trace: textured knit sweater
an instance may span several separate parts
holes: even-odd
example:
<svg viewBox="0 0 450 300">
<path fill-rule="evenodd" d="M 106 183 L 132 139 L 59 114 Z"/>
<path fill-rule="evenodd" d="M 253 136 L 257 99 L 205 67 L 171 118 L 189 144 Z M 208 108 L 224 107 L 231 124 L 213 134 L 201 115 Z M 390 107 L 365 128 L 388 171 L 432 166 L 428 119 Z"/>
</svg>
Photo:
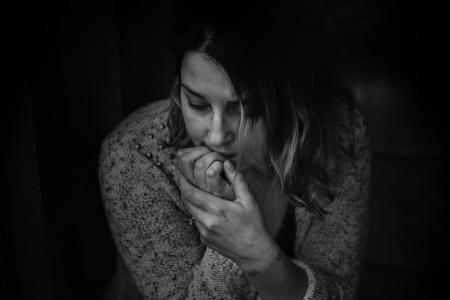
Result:
<svg viewBox="0 0 450 300">
<path fill-rule="evenodd" d="M 184 207 L 174 178 L 179 175 L 175 167 L 175 149 L 164 145 L 168 140 L 167 116 L 169 100 L 161 100 L 147 105 L 133 113 L 116 127 L 105 139 L 101 147 L 99 177 L 104 206 L 112 234 L 124 268 L 121 277 L 129 276 L 129 280 L 143 299 L 259 299 L 258 292 L 251 286 L 243 273 L 233 261 L 201 243 L 197 227 L 190 225 L 190 215 Z M 348 156 L 340 161 L 341 175 L 333 181 L 333 187 L 337 194 L 333 202 L 318 198 L 319 203 L 328 213 L 322 218 L 310 212 L 304 207 L 296 207 L 292 214 L 293 250 L 293 262 L 306 272 L 308 279 L 308 287 L 304 299 L 355 299 L 368 225 L 368 201 L 370 169 L 370 154 L 367 133 L 361 117 L 357 112 L 352 131 L 355 139 L 355 156 Z"/>
</svg>

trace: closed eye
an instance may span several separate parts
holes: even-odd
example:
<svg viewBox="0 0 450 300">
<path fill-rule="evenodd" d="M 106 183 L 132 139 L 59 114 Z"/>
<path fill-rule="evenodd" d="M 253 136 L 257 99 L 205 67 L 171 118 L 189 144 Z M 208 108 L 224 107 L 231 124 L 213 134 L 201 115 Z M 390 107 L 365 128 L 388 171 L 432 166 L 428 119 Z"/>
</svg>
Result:
<svg viewBox="0 0 450 300">
<path fill-rule="evenodd" d="M 197 104 L 193 103 L 189 100 L 188 99 L 188 103 L 190 107 L 196 110 L 204 111 L 205 110 L 209 109 L 209 105 L 205 104 Z"/>
<path fill-rule="evenodd" d="M 208 109 L 209 108 L 209 104 L 208 102 L 203 99 L 205 98 L 200 97 L 195 94 L 194 94 L 189 90 L 185 88 L 183 88 L 183 94 L 187 101 L 188 106 L 192 109 L 199 111 L 204 111 Z"/>
</svg>

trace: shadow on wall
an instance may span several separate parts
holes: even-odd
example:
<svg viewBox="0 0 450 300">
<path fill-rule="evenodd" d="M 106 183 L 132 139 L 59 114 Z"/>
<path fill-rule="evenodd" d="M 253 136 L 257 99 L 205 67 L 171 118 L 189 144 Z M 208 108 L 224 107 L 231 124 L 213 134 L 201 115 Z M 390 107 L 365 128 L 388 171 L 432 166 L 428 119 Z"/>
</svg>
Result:
<svg viewBox="0 0 450 300">
<path fill-rule="evenodd" d="M 325 0 L 314 1 L 322 13 L 326 25 L 340 51 L 337 58 L 339 71 L 344 82 L 352 94 L 367 123 L 370 134 L 373 153 L 371 225 L 361 291 L 361 300 L 390 299 L 440 299 L 445 285 L 444 274 L 448 261 L 443 242 L 446 207 L 444 202 L 445 172 L 445 137 L 443 125 L 445 109 L 444 98 L 436 93 L 438 82 L 435 75 L 440 62 L 433 47 L 433 34 L 437 34 L 427 18 L 427 5 L 398 0 L 394 1 L 350 0 L 338 3 Z"/>
<path fill-rule="evenodd" d="M 436 240 L 439 236 L 439 230 L 443 230 L 443 211 L 444 161 L 444 150 L 441 136 L 434 123 L 439 114 L 437 108 L 423 109 L 421 99 L 417 99 L 418 92 L 412 83 L 392 75 L 378 67 L 376 70 L 364 68 L 350 69 L 344 77 L 359 107 L 366 119 L 372 139 L 373 161 L 371 227 L 365 267 L 361 290 L 361 300 L 380 299 L 431 299 L 438 299 L 439 290 L 430 286 L 438 286 L 439 276 L 438 265 L 442 265 L 445 259 L 441 252 L 434 252 L 437 248 Z"/>
</svg>

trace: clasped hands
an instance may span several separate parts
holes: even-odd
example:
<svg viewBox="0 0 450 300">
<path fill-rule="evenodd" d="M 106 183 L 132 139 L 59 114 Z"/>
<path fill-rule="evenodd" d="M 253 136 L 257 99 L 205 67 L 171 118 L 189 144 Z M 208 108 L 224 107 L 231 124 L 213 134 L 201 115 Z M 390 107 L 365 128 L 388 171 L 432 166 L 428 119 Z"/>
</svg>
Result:
<svg viewBox="0 0 450 300">
<path fill-rule="evenodd" d="M 185 207 L 195 219 L 202 243 L 235 261 L 242 269 L 252 270 L 263 268 L 271 258 L 268 249 L 274 243 L 265 227 L 263 217 L 258 204 L 254 198 L 244 177 L 224 156 L 205 147 L 192 147 L 181 149 L 177 152 L 177 166 L 181 174 L 177 182 Z M 223 171 L 225 178 L 221 176 Z"/>
</svg>

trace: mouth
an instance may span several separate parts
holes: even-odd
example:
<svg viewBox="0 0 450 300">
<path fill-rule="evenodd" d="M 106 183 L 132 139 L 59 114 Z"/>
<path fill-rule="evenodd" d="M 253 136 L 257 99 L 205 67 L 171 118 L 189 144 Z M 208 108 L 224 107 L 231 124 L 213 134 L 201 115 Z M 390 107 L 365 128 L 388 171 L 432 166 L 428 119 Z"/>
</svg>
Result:
<svg viewBox="0 0 450 300">
<path fill-rule="evenodd" d="M 231 153 L 227 154 L 223 153 L 222 155 L 223 155 L 228 158 L 231 159 L 235 157 L 237 155 L 235 153 Z"/>
<path fill-rule="evenodd" d="M 234 153 L 225 153 L 217 152 L 219 153 L 225 157 L 226 159 L 233 160 L 236 156 L 236 154 Z"/>
<path fill-rule="evenodd" d="M 232 159 L 232 158 L 236 157 L 236 153 L 232 153 L 232 152 L 227 153 L 210 149 L 213 153 L 214 152 L 218 153 L 228 159 Z"/>
<path fill-rule="evenodd" d="M 237 153 L 229 152 L 224 152 L 215 150 L 209 147 L 207 147 L 210 151 L 215 152 L 223 156 L 227 159 L 233 159 L 237 157 Z"/>
</svg>

